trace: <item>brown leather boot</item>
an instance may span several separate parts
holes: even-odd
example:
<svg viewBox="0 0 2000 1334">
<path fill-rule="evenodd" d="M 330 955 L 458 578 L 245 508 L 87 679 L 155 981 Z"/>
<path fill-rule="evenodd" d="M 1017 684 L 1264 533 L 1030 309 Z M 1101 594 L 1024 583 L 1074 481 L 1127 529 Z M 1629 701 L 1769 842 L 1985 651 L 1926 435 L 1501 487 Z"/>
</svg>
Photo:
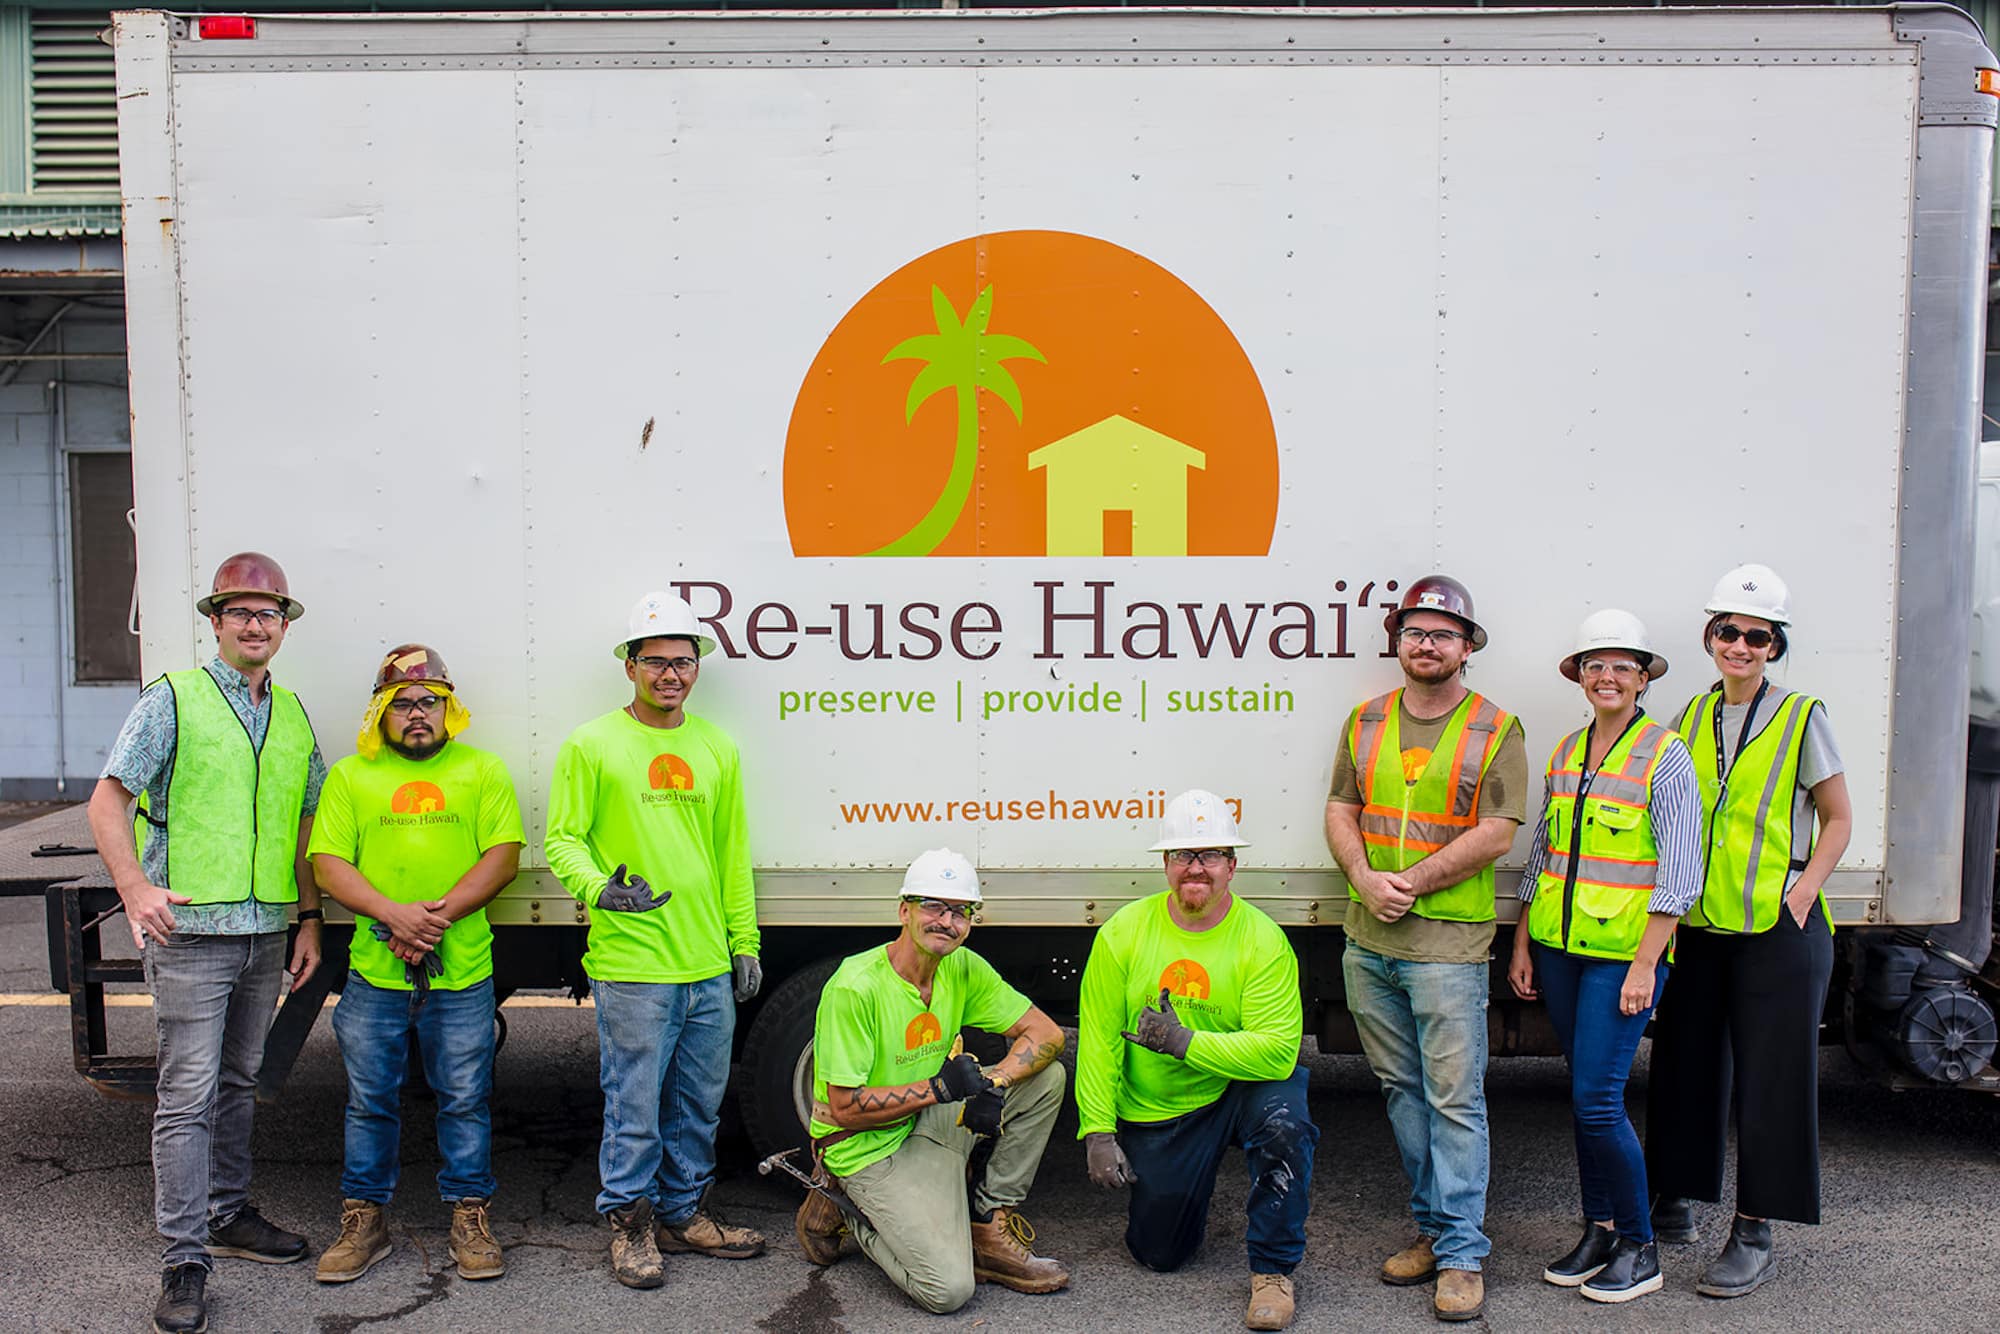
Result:
<svg viewBox="0 0 2000 1334">
<path fill-rule="evenodd" d="M 832 1265 L 842 1257 L 845 1242 L 850 1235 L 846 1220 L 837 1207 L 818 1190 L 809 1191 L 795 1216 L 795 1232 L 802 1251 L 809 1262 L 822 1267 Z"/>
<path fill-rule="evenodd" d="M 975 1279 L 979 1282 L 992 1282 L 1023 1293 L 1049 1293 L 1065 1287 L 1070 1279 L 1067 1268 L 1056 1260 L 1035 1255 L 1030 1247 L 1036 1236 L 1033 1227 L 1016 1211 L 995 1207 L 989 1222 L 971 1221 L 971 1232 Z"/>
<path fill-rule="evenodd" d="M 349 1282 L 360 1277 L 392 1251 L 392 1245 L 382 1206 L 376 1203 L 346 1198 L 342 1203 L 341 1228 L 338 1237 L 319 1258 L 315 1276 L 318 1282 L 329 1284 Z"/>
<path fill-rule="evenodd" d="M 480 1280 L 500 1277 L 505 1271 L 503 1253 L 490 1229 L 488 1214 L 489 1200 L 474 1197 L 454 1201 L 448 1248 L 460 1277 L 470 1280 Z"/>
<path fill-rule="evenodd" d="M 1251 1330 L 1273 1331 L 1286 1329 L 1293 1320 L 1295 1306 L 1293 1283 L 1288 1275 L 1252 1272 L 1250 1297 L 1245 1317 L 1245 1326 Z"/>
<path fill-rule="evenodd" d="M 661 1287 L 664 1281 L 663 1264 L 654 1238 L 653 1209 L 650 1200 L 642 1199 L 608 1212 L 605 1216 L 611 1228 L 611 1259 L 614 1276 L 622 1284 L 630 1288 L 649 1289 Z"/>
<path fill-rule="evenodd" d="M 766 1245 L 765 1237 L 755 1229 L 727 1224 L 698 1206 L 696 1212 L 678 1224 L 658 1222 L 655 1229 L 655 1243 L 662 1253 L 698 1253 L 725 1259 L 746 1259 L 762 1254 Z"/>
<path fill-rule="evenodd" d="M 1414 1243 L 1388 1258 L 1381 1267 L 1381 1278 L 1384 1283 L 1400 1286 L 1415 1285 L 1429 1281 L 1437 1272 L 1432 1237 L 1420 1236 Z"/>
<path fill-rule="evenodd" d="M 1484 1300 L 1483 1276 L 1480 1272 L 1457 1269 L 1439 1270 L 1437 1286 L 1434 1296 L 1434 1314 L 1438 1320 L 1450 1322 L 1467 1321 L 1479 1318 L 1483 1314 Z"/>
</svg>

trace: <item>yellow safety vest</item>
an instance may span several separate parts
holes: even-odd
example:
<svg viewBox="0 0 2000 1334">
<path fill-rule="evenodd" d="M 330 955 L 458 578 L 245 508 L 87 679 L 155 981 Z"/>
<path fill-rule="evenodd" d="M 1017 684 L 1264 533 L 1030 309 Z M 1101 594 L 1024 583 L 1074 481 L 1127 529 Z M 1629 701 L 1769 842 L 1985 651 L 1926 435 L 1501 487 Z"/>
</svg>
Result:
<svg viewBox="0 0 2000 1334">
<path fill-rule="evenodd" d="M 1545 946 L 1589 957 L 1629 960 L 1634 958 L 1648 921 L 1648 906 L 1658 877 L 1658 849 L 1649 813 L 1652 777 L 1661 753 L 1674 731 L 1641 715 L 1614 745 L 1585 791 L 1583 777 L 1589 728 L 1572 733 L 1552 753 L 1546 775 L 1545 858 L 1529 913 L 1530 936 Z"/>
</svg>

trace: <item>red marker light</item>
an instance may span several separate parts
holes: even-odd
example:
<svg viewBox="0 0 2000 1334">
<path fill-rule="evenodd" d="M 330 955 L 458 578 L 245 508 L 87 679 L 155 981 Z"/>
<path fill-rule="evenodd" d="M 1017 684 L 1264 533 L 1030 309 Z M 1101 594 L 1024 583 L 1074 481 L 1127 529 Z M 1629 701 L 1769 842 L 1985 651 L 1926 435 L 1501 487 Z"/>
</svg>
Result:
<svg viewBox="0 0 2000 1334">
<path fill-rule="evenodd" d="M 256 35 L 256 22 L 254 18 L 242 15 L 209 15 L 197 17 L 197 35 L 202 40 L 252 39 Z"/>
</svg>

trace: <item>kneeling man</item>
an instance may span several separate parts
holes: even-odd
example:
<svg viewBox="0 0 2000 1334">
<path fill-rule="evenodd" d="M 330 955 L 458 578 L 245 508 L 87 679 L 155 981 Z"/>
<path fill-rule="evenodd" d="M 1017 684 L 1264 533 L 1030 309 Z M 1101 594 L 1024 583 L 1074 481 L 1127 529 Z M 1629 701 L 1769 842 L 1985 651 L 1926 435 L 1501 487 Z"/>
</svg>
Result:
<svg viewBox="0 0 2000 1334">
<path fill-rule="evenodd" d="M 1066 1266 L 1031 1252 L 1034 1231 L 1017 1210 L 1032 1183 L 1063 1098 L 1062 1030 L 965 945 L 981 896 L 977 875 L 967 858 L 941 848 L 923 853 L 908 869 L 902 885 L 897 939 L 846 959 L 822 992 L 815 1028 L 814 1150 L 863 1218 L 850 1227 L 862 1251 L 919 1305 L 937 1314 L 955 1311 L 971 1297 L 976 1282 L 994 1282 L 1021 1292 L 1050 1293 L 1068 1284 Z M 813 1192 L 799 1211 L 796 1230 L 808 1259 L 825 1266 L 837 1260 L 849 1224 L 824 1196 Z M 1013 1046 L 998 1064 L 983 1071 L 957 1040 L 964 1026 L 1005 1034 Z"/>
<path fill-rule="evenodd" d="M 1306 1107 L 1307 1073 L 1298 1063 L 1303 1023 L 1297 957 L 1280 929 L 1261 909 L 1231 894 L 1237 847 L 1247 846 L 1226 803 L 1209 791 L 1191 790 L 1169 802 L 1155 851 L 1163 853 L 1166 890 L 1126 905 L 1105 922 L 1093 941 L 1082 982 L 1076 1096 L 1091 1181 L 1103 1187 L 1131 1187 L 1126 1244 L 1137 1261 L 1160 1272 L 1178 1269 L 1202 1242 L 1217 1169 L 1225 1147 L 1243 1147 L 1249 1174 L 1247 1247 L 1251 1274 L 1246 1326 L 1261 1330 L 1285 1329 L 1293 1317 L 1292 1273 L 1303 1257 L 1316 1130 Z"/>
</svg>

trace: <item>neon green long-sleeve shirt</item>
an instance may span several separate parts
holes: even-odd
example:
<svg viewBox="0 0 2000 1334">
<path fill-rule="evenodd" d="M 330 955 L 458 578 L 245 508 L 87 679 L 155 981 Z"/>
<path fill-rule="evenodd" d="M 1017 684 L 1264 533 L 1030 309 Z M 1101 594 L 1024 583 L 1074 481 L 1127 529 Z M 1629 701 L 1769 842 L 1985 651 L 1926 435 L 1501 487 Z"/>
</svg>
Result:
<svg viewBox="0 0 2000 1334">
<path fill-rule="evenodd" d="M 559 749 L 550 795 L 545 850 L 550 867 L 567 890 L 590 910 L 585 972 L 595 980 L 640 982 L 694 982 L 729 973 L 733 954 L 757 955 L 760 946 L 737 745 L 720 728 L 690 713 L 676 729 L 647 728 L 621 709 L 581 725 Z M 601 911 L 594 905 L 607 880 L 620 863 L 673 898 L 656 910 L 639 913 Z"/>
<path fill-rule="evenodd" d="M 1230 1081 L 1270 1081 L 1288 1078 L 1297 1066 L 1301 1044 L 1302 1010 L 1296 954 L 1276 923 L 1255 905 L 1235 896 L 1222 921 L 1203 933 L 1184 930 L 1172 920 L 1165 891 L 1122 907 L 1097 931 L 1082 979 L 1076 1085 L 1081 1134 L 1115 1131 L 1117 1121 L 1152 1122 L 1182 1115 L 1217 1101 Z M 1139 1011 L 1158 1001 L 1162 986 L 1171 990 L 1176 1013 L 1194 1032 L 1185 1061 L 1146 1050 L 1120 1036 L 1136 1029 Z"/>
</svg>

